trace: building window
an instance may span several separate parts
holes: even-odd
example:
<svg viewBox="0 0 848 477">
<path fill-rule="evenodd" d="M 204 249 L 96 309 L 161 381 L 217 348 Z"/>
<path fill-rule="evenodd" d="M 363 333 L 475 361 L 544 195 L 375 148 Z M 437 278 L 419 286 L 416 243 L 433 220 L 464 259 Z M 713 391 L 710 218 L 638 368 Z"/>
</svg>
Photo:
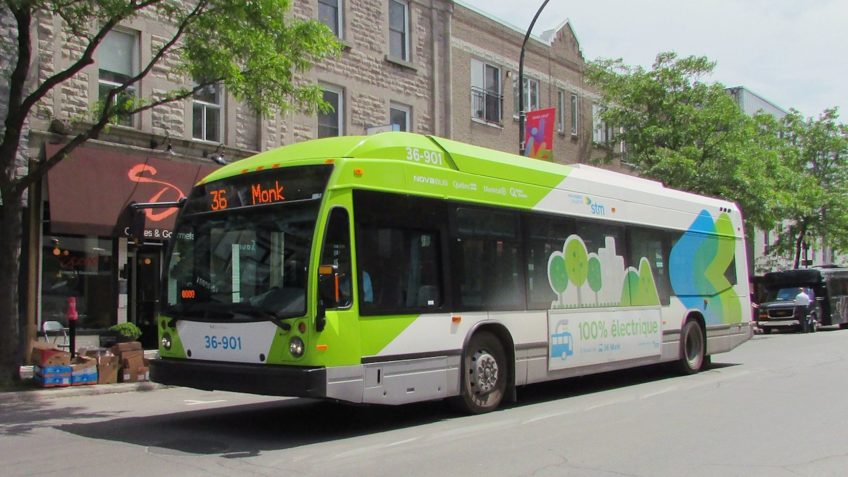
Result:
<svg viewBox="0 0 848 477">
<path fill-rule="evenodd" d="M 601 117 L 601 107 L 596 104 L 592 104 L 593 130 L 593 142 L 597 144 L 607 144 L 609 139 L 608 134 L 608 129 L 605 123 Z"/>
<path fill-rule="evenodd" d="M 91 236 L 45 235 L 42 252 L 41 321 L 58 321 L 67 327 L 67 312 L 72 301 L 78 314 L 77 327 L 101 329 L 115 324 L 116 320 L 114 301 L 115 292 L 114 288 L 115 278 L 113 271 L 113 240 Z"/>
<path fill-rule="evenodd" d="M 390 123 L 395 131 L 410 131 L 411 129 L 410 125 L 411 107 L 395 103 L 391 103 L 390 108 Z"/>
<path fill-rule="evenodd" d="M 571 136 L 577 136 L 578 132 L 578 97 L 576 93 L 571 93 L 571 101 L 570 105 L 571 109 Z"/>
<path fill-rule="evenodd" d="M 217 142 L 221 142 L 222 106 L 222 97 L 220 85 L 208 85 L 193 94 L 193 138 L 208 141 Z"/>
<path fill-rule="evenodd" d="M 98 49 L 99 74 L 98 79 L 99 92 L 98 97 L 100 101 L 104 101 L 111 90 L 119 87 L 138 73 L 137 67 L 138 61 L 138 39 L 137 34 L 113 30 L 106 35 Z M 136 86 L 130 86 L 115 99 L 117 105 L 132 100 L 136 95 Z M 133 126 L 133 117 L 122 117 L 118 119 L 117 124 L 125 126 Z"/>
<path fill-rule="evenodd" d="M 408 35 L 409 13 L 409 6 L 407 2 L 395 0 L 389 0 L 389 31 L 390 57 L 407 61 L 409 61 L 409 39 Z"/>
<path fill-rule="evenodd" d="M 336 37 L 341 38 L 343 37 L 342 19 L 343 9 L 343 0 L 318 0 L 318 14 L 319 20 L 326 25 L 332 30 Z"/>
<path fill-rule="evenodd" d="M 344 134 L 343 124 L 344 112 L 344 101 L 343 90 L 331 87 L 324 87 L 323 96 L 323 100 L 331 106 L 332 110 L 325 113 L 319 111 L 318 118 L 318 138 L 340 136 Z"/>
<path fill-rule="evenodd" d="M 535 110 L 539 108 L 539 80 L 525 77 L 524 80 L 524 104 L 525 112 Z M 517 74 L 513 82 L 514 94 L 514 109 L 516 118 L 520 114 L 519 101 L 519 91 L 517 78 Z"/>
<path fill-rule="evenodd" d="M 471 63 L 471 85 L 472 117 L 486 122 L 499 124 L 501 120 L 502 97 L 501 92 L 500 69 L 472 58 Z"/>
<path fill-rule="evenodd" d="M 557 132 L 561 134 L 565 134 L 565 92 L 562 90 L 558 90 L 557 97 Z"/>
</svg>

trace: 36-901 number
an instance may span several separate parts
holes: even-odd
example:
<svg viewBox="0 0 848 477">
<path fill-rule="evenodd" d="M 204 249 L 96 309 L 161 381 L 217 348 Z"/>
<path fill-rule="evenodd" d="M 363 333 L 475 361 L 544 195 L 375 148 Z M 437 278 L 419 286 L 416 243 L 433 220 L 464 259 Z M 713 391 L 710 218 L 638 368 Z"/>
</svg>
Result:
<svg viewBox="0 0 848 477">
<path fill-rule="evenodd" d="M 441 166 L 444 165 L 443 155 L 441 152 L 409 147 L 405 148 L 407 153 L 406 160 L 431 165 Z"/>
<path fill-rule="evenodd" d="M 241 337 L 237 336 L 212 336 L 206 335 L 204 338 L 204 342 L 205 348 L 210 349 L 237 350 L 241 350 L 242 346 Z"/>
</svg>

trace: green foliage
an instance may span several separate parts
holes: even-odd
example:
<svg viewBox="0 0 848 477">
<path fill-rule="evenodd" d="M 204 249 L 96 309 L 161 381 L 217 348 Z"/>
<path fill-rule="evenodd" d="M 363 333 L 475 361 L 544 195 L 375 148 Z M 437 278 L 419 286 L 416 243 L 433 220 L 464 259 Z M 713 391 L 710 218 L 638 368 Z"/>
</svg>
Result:
<svg viewBox="0 0 848 477">
<path fill-rule="evenodd" d="M 627 162 L 634 164 L 641 175 L 661 181 L 671 187 L 711 196 L 721 197 L 738 203 L 751 223 L 767 229 L 774 224 L 780 204 L 780 195 L 774 192 L 786 190 L 780 180 L 789 175 L 780 159 L 780 143 L 771 139 L 776 137 L 775 124 L 761 117 L 750 118 L 741 111 L 721 84 L 704 81 L 712 72 L 715 64 L 704 57 L 678 58 L 675 53 L 660 53 L 651 70 L 626 66 L 619 60 L 598 60 L 590 65 L 587 72 L 589 82 L 600 89 L 602 96 L 602 117 L 605 122 L 623 128 L 622 138 L 627 145 Z M 606 160 L 613 159 L 611 150 Z"/>
<path fill-rule="evenodd" d="M 140 329 L 134 324 L 129 322 L 125 322 L 114 325 L 109 328 L 109 331 L 116 333 L 122 337 L 134 340 L 140 337 L 142 333 Z"/>
<path fill-rule="evenodd" d="M 181 52 L 185 70 L 193 79 L 224 82 L 228 91 L 265 114 L 273 107 L 287 109 L 290 105 L 313 113 L 317 105 L 326 110 L 329 106 L 323 103 L 321 89 L 316 85 L 298 80 L 297 75 L 306 72 L 317 60 L 340 53 L 341 47 L 329 29 L 322 23 L 309 20 L 298 20 L 286 15 L 290 2 L 286 0 L 267 0 L 246 2 L 242 0 L 215 0 L 209 2 L 209 13 L 199 16 L 186 30 L 184 47 Z"/>
<path fill-rule="evenodd" d="M 838 112 L 835 108 L 826 110 L 817 119 L 805 118 L 797 111 L 791 111 L 779 125 L 779 131 L 784 140 L 782 159 L 793 172 L 786 182 L 791 194 L 784 194 L 782 215 L 787 221 L 780 234 L 776 244 L 771 251 L 775 255 L 794 255 L 795 267 L 799 265 L 803 244 L 818 241 L 838 252 L 848 252 L 848 127 L 838 122 Z"/>
</svg>

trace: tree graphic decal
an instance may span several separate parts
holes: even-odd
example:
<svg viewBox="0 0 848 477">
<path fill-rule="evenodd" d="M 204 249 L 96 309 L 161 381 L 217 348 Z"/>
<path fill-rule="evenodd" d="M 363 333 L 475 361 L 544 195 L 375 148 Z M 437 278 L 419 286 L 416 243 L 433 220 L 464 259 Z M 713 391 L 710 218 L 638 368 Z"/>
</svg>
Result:
<svg viewBox="0 0 848 477">
<path fill-rule="evenodd" d="M 565 254 L 566 268 L 569 279 L 577 287 L 578 301 L 578 305 L 582 304 L 580 289 L 586 281 L 588 277 L 588 254 L 585 245 L 580 237 L 576 235 L 570 235 L 566 241 L 564 250 Z"/>
<path fill-rule="evenodd" d="M 566 302 L 563 296 L 568 286 L 568 277 L 565 260 L 562 254 L 557 251 L 550 256 L 548 264 L 548 275 L 551 288 L 556 292 L 561 303 Z"/>
<path fill-rule="evenodd" d="M 598 293 L 602 287 L 602 279 L 601 264 L 600 260 L 596 254 L 591 254 L 588 259 L 588 282 L 589 286 L 595 294 L 595 301 L 598 305 Z"/>
</svg>

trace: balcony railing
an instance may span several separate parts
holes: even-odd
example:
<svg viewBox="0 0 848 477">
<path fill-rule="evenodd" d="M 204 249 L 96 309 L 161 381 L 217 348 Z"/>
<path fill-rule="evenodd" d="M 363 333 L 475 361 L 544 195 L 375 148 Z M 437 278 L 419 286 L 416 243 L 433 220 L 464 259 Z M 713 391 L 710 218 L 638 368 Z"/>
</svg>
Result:
<svg viewBox="0 0 848 477">
<path fill-rule="evenodd" d="M 471 87 L 472 109 L 472 118 L 490 123 L 500 125 L 502 116 L 501 112 L 503 105 L 503 96 L 477 87 Z"/>
</svg>

